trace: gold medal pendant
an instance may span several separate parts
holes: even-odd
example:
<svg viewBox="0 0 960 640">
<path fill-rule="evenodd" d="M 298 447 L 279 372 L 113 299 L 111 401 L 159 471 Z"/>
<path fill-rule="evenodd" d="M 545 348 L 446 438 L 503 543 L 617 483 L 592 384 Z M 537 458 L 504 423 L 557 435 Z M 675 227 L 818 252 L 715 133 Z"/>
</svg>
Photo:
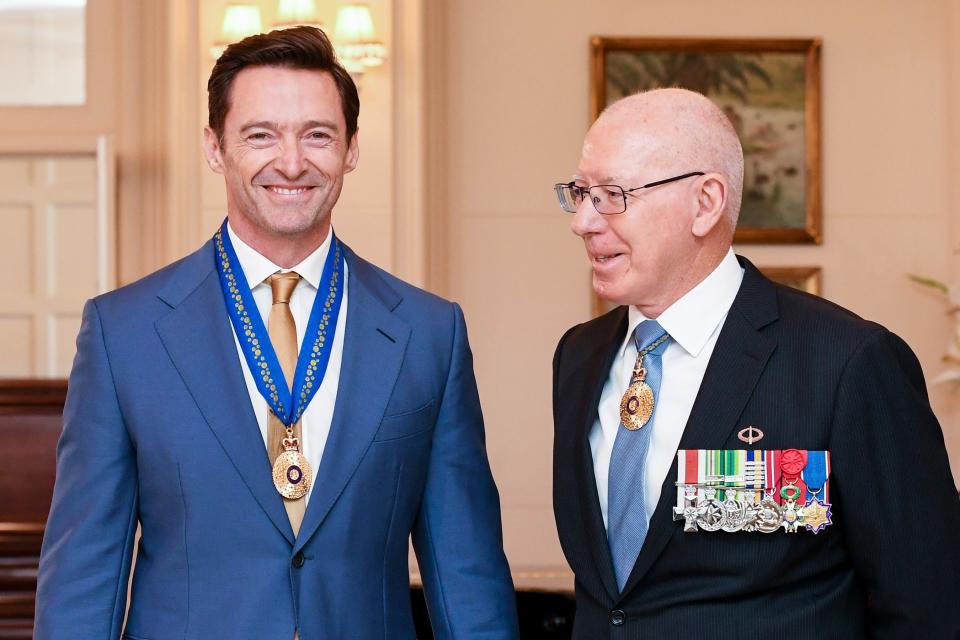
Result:
<svg viewBox="0 0 960 640">
<path fill-rule="evenodd" d="M 629 430 L 634 431 L 641 429 L 652 417 L 654 406 L 654 395 L 651 387 L 645 382 L 646 372 L 645 368 L 641 368 L 632 375 L 631 383 L 623 397 L 620 407 L 620 416 L 622 424 Z"/>
<path fill-rule="evenodd" d="M 822 502 L 815 495 L 798 511 L 803 521 L 803 525 L 810 531 L 816 534 L 827 526 L 832 524 L 832 515 L 831 504 Z"/>
<path fill-rule="evenodd" d="M 304 497 L 309 490 L 312 482 L 312 468 L 308 460 L 299 450 L 299 441 L 295 438 L 283 440 L 286 450 L 276 458 L 273 468 L 273 481 L 278 492 L 285 498 L 291 500 L 296 500 Z"/>
</svg>

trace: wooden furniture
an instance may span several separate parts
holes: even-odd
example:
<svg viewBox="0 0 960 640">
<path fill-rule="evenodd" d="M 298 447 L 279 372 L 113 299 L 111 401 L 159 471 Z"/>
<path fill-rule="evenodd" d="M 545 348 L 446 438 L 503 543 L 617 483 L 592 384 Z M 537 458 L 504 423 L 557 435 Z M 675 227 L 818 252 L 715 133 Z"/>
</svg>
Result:
<svg viewBox="0 0 960 640">
<path fill-rule="evenodd" d="M 45 521 L 49 510 L 55 475 L 55 451 L 62 425 L 62 413 L 66 392 L 66 382 L 62 380 L 0 380 L 0 640 L 28 639 L 32 637 L 37 570 Z"/>
</svg>

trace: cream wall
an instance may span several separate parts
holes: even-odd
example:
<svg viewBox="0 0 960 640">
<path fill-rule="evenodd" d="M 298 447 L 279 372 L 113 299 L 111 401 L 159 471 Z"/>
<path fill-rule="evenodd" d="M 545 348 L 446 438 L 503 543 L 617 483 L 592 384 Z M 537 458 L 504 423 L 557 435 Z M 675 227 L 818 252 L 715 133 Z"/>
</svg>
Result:
<svg viewBox="0 0 960 640">
<path fill-rule="evenodd" d="M 557 340 L 566 328 L 590 317 L 589 270 L 581 247 L 554 201 L 551 185 L 573 173 L 589 117 L 589 36 L 823 37 L 823 145 L 825 242 L 820 246 L 741 246 L 736 249 L 761 265 L 822 265 L 825 296 L 900 333 L 916 351 L 928 377 L 938 373 L 950 326 L 941 300 L 905 280 L 909 271 L 945 279 L 960 276 L 957 176 L 960 172 L 960 89 L 960 21 L 957 3 L 947 0 L 910 3 L 888 0 L 781 2 L 748 0 L 720 5 L 707 0 L 676 2 L 548 0 L 470 2 L 460 0 L 443 5 L 445 59 L 438 69 L 444 88 L 443 131 L 433 131 L 444 171 L 442 209 L 446 212 L 448 271 L 440 276 L 444 291 L 463 305 L 471 334 L 493 468 L 502 494 L 506 549 L 513 566 L 562 564 L 551 511 L 551 357 Z M 959 476 L 960 468 L 960 402 L 944 388 L 930 390 Z"/>
</svg>

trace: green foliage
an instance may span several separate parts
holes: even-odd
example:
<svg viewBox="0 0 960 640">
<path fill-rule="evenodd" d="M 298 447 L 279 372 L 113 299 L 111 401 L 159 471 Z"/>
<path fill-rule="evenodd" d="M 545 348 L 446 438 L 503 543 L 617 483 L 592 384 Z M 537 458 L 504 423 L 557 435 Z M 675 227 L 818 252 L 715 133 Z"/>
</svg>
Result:
<svg viewBox="0 0 960 640">
<path fill-rule="evenodd" d="M 620 96 L 629 95 L 637 91 L 663 87 L 681 87 L 707 94 L 722 94 L 734 96 L 742 101 L 746 100 L 752 81 L 761 83 L 769 88 L 773 88 L 773 80 L 768 72 L 759 63 L 758 55 L 750 54 L 653 53 L 634 52 L 612 52 L 607 59 L 607 80 Z"/>
<path fill-rule="evenodd" d="M 803 57 L 793 53 L 710 53 L 688 52 L 681 53 L 649 51 L 616 50 L 608 53 L 606 63 L 608 102 L 641 91 L 664 87 L 681 87 L 697 91 L 722 102 L 730 102 L 762 107 L 802 109 L 805 89 Z"/>
</svg>

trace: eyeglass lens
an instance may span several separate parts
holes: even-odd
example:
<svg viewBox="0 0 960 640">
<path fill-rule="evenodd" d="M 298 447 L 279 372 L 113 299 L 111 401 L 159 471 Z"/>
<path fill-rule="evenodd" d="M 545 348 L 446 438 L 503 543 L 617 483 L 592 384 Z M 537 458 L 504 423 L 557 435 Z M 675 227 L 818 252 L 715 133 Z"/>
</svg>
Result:
<svg viewBox="0 0 960 640">
<path fill-rule="evenodd" d="M 555 191 L 560 205 L 563 210 L 569 213 L 575 213 L 578 207 L 580 201 L 579 194 L 570 184 L 556 184 Z"/>
<path fill-rule="evenodd" d="M 623 212 L 625 209 L 625 199 L 623 190 L 619 186 L 613 185 L 596 185 L 590 188 L 590 196 L 594 206 L 599 213 L 610 214 Z"/>
<path fill-rule="evenodd" d="M 623 190 L 615 185 L 596 185 L 589 188 L 589 194 L 593 204 L 598 212 L 606 214 L 620 213 L 625 210 L 625 199 Z M 587 190 L 578 186 L 567 184 L 557 184 L 555 189 L 559 202 L 563 210 L 574 214 L 580 205 Z"/>
</svg>

